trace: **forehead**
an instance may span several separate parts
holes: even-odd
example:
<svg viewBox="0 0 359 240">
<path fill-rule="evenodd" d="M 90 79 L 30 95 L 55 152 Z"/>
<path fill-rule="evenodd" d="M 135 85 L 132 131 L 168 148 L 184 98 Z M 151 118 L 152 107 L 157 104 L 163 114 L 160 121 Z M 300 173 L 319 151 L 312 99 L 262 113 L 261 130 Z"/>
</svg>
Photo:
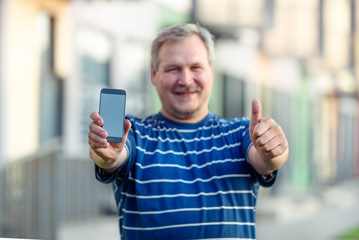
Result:
<svg viewBox="0 0 359 240">
<path fill-rule="evenodd" d="M 159 64 L 166 62 L 173 61 L 195 61 L 193 60 L 200 61 L 208 61 L 208 51 L 204 43 L 200 37 L 196 35 L 192 35 L 192 36 L 178 40 L 168 40 L 164 42 L 159 52 Z"/>
</svg>

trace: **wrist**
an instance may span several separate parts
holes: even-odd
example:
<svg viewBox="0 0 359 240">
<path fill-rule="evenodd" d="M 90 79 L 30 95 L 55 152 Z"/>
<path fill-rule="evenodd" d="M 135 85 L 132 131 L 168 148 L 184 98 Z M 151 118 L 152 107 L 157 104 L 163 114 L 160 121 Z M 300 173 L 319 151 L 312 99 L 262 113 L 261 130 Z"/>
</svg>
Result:
<svg viewBox="0 0 359 240">
<path fill-rule="evenodd" d="M 263 176 L 268 175 L 274 172 L 275 170 L 275 169 L 270 161 L 265 160 L 263 156 L 260 155 L 256 148 L 252 145 L 252 146 L 249 151 L 249 162 L 250 164 L 255 170 L 258 175 Z"/>
</svg>

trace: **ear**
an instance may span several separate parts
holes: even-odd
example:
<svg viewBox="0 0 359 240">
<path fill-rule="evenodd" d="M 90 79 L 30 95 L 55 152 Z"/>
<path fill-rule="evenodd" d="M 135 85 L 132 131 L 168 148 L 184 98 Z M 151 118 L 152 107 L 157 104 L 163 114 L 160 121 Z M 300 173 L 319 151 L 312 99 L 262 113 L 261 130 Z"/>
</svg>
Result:
<svg viewBox="0 0 359 240">
<path fill-rule="evenodd" d="M 156 85 L 155 76 L 156 78 L 156 72 L 152 67 L 151 69 L 151 81 L 153 85 Z"/>
</svg>

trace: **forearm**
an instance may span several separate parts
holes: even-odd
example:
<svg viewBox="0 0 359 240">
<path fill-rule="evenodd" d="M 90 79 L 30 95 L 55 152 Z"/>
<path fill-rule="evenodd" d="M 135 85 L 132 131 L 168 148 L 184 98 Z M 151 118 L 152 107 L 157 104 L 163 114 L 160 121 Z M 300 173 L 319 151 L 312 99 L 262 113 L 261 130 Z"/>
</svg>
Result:
<svg viewBox="0 0 359 240">
<path fill-rule="evenodd" d="M 249 151 L 248 155 L 249 161 L 251 165 L 256 171 L 258 174 L 263 175 L 267 175 L 277 170 L 287 161 L 289 153 L 288 149 L 282 154 L 274 158 L 269 159 L 265 159 L 265 158 L 261 156 L 254 146 L 252 146 Z"/>
</svg>

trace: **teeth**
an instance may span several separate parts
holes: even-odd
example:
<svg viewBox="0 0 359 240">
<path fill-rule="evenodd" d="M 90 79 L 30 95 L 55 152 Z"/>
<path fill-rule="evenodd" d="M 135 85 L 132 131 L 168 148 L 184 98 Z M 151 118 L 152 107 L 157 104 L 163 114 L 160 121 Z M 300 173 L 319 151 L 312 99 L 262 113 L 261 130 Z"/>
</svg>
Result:
<svg viewBox="0 0 359 240">
<path fill-rule="evenodd" d="M 198 88 L 195 86 L 187 88 L 178 87 L 173 90 L 174 93 L 192 93 L 198 91 Z"/>
<path fill-rule="evenodd" d="M 198 89 L 195 87 L 190 87 L 189 90 L 189 92 L 194 92 Z"/>
</svg>

